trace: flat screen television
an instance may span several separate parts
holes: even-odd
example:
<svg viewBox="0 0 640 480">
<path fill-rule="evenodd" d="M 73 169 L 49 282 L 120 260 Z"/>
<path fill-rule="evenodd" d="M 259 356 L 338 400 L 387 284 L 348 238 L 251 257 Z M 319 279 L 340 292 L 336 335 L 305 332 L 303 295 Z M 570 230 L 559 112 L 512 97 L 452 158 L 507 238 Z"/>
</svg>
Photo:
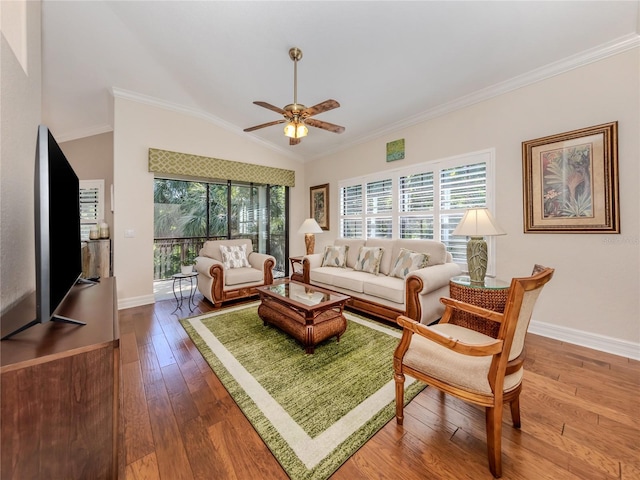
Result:
<svg viewBox="0 0 640 480">
<path fill-rule="evenodd" d="M 34 184 L 36 283 L 36 318 L 5 336 L 3 340 L 34 325 L 54 320 L 80 324 L 85 323 L 57 315 L 56 311 L 82 274 L 82 257 L 80 227 L 79 179 L 46 125 L 39 125 L 37 135 Z"/>
</svg>

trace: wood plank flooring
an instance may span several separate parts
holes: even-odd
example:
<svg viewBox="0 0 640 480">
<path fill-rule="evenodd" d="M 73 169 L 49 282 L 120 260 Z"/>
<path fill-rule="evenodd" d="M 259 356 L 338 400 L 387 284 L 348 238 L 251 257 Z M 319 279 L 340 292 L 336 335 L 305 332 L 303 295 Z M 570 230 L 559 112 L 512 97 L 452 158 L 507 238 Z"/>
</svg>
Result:
<svg viewBox="0 0 640 480">
<path fill-rule="evenodd" d="M 276 480 L 289 478 L 213 373 L 178 322 L 174 301 L 167 300 L 151 305 L 121 310 L 120 317 L 124 431 L 121 453 L 124 459 L 122 476 L 129 480 L 229 479 Z M 529 334 L 521 405 L 522 429 L 511 428 L 509 410 L 505 408 L 503 434 L 503 478 L 519 480 L 563 479 L 640 479 L 640 362 L 534 335 Z M 406 407 L 403 428 L 390 421 L 331 477 L 335 480 L 376 479 L 491 479 L 487 464 L 484 412 L 480 409 L 427 388 Z M 193 314 L 215 309 L 198 295 L 198 308 Z"/>
</svg>

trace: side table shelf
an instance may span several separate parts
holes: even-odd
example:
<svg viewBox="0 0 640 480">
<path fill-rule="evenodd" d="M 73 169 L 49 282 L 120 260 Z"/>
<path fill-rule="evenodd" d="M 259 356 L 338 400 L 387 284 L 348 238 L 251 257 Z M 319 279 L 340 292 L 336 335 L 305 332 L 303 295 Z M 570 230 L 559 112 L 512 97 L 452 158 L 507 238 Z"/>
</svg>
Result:
<svg viewBox="0 0 640 480">
<path fill-rule="evenodd" d="M 450 298 L 461 301 L 498 312 L 503 312 L 505 307 L 508 296 L 510 283 L 494 278 L 485 278 L 485 285 L 476 285 L 471 283 L 468 276 L 457 276 L 450 279 Z M 456 311 L 450 323 L 466 327 L 496 338 L 500 327 L 499 323 L 465 312 Z"/>
</svg>

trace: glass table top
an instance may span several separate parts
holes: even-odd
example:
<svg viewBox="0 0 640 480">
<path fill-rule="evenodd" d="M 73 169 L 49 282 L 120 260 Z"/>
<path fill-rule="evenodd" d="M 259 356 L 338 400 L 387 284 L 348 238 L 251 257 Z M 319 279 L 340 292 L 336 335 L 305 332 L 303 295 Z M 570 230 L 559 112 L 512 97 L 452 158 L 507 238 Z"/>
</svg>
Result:
<svg viewBox="0 0 640 480">
<path fill-rule="evenodd" d="M 495 289 L 505 289 L 510 287 L 510 283 L 496 278 L 490 277 L 485 277 L 484 284 L 478 284 L 472 283 L 469 276 L 465 275 L 462 275 L 451 278 L 451 282 L 461 286 L 464 286 L 472 288 Z"/>
</svg>

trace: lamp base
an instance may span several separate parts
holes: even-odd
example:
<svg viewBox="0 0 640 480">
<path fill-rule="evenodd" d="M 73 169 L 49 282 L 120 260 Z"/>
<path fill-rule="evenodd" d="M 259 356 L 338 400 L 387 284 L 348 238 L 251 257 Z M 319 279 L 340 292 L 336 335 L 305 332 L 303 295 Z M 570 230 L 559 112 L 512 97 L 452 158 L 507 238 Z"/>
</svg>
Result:
<svg viewBox="0 0 640 480">
<path fill-rule="evenodd" d="M 472 284 L 484 285 L 484 280 L 486 275 L 488 260 L 487 245 L 483 237 L 476 237 L 472 236 L 467 244 L 467 261 L 470 280 Z"/>
<path fill-rule="evenodd" d="M 310 255 L 314 253 L 315 241 L 315 235 L 311 233 L 307 233 L 306 235 L 305 233 L 305 237 L 306 255 Z"/>
</svg>

